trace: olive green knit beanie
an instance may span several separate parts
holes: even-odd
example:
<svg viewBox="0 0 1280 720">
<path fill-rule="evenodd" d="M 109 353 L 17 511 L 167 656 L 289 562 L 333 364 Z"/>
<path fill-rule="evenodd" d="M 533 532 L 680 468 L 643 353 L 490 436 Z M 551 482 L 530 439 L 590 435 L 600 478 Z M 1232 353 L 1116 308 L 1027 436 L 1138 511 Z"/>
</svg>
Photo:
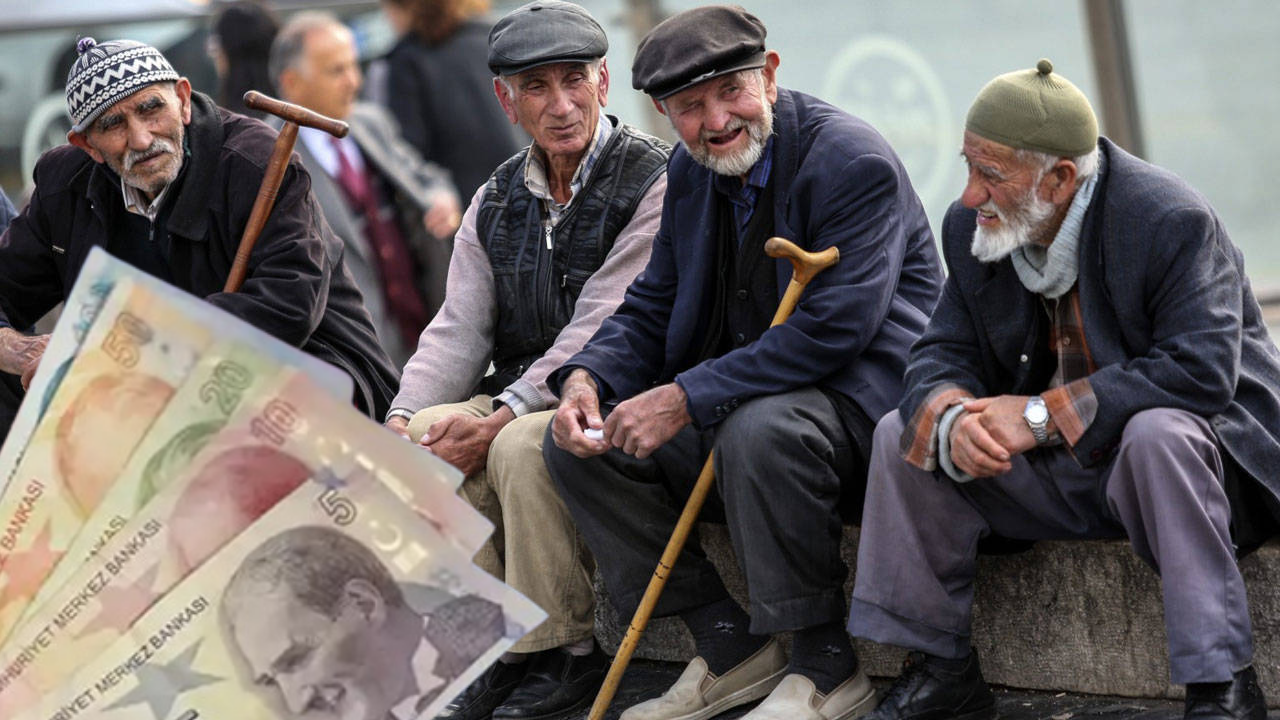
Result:
<svg viewBox="0 0 1280 720">
<path fill-rule="evenodd" d="M 1034 69 L 1011 72 L 995 78 L 981 90 L 970 108 L 966 121 L 966 129 L 986 139 L 1015 148 L 1037 151 L 1061 157 L 1075 157 L 1086 154 L 1096 147 L 1098 135 L 1097 120 L 1088 99 L 1077 87 L 1064 77 L 1053 73 L 1052 62 L 1042 58 Z"/>
</svg>

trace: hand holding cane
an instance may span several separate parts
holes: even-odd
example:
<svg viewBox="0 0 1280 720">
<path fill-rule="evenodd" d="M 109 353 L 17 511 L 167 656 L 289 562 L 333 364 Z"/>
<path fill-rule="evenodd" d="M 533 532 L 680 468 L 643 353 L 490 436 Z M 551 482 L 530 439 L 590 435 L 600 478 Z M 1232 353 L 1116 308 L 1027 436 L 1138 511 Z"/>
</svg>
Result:
<svg viewBox="0 0 1280 720">
<path fill-rule="evenodd" d="M 285 120 L 277 138 L 223 291 L 236 293 L 246 277 L 250 255 L 274 205 L 283 177 L 293 151 L 299 126 L 314 127 L 341 139 L 348 133 L 348 125 L 344 122 L 324 116 L 302 107 L 272 98 L 250 89 L 243 97 L 244 103 L 248 108 L 266 112 Z"/>
<path fill-rule="evenodd" d="M 631 657 L 645 629 L 655 606 L 665 586 L 668 575 L 684 545 L 714 480 L 714 452 L 708 457 L 652 577 L 591 709 L 588 720 L 602 720 L 616 692 Z M 774 258 L 787 258 L 793 265 L 793 275 L 770 325 L 775 326 L 784 323 L 795 308 L 805 287 L 817 274 L 839 261 L 838 248 L 832 247 L 817 253 L 806 252 L 790 241 L 774 236 L 765 243 L 765 253 Z"/>
</svg>

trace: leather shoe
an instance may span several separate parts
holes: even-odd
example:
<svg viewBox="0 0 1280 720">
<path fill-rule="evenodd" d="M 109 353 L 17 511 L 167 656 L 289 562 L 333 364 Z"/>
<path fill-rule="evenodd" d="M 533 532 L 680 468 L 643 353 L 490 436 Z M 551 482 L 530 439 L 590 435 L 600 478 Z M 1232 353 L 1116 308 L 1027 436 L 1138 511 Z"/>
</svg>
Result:
<svg viewBox="0 0 1280 720">
<path fill-rule="evenodd" d="M 588 655 L 573 655 L 560 647 L 540 652 L 528 661 L 530 666 L 527 674 L 505 701 L 493 711 L 493 720 L 544 720 L 560 717 L 582 708 L 592 701 L 608 669 L 609 659 L 597 645 Z"/>
<path fill-rule="evenodd" d="M 1253 720 L 1265 720 L 1267 711 L 1265 699 L 1252 665 L 1234 673 L 1231 681 L 1219 683 L 1188 683 L 1183 717 L 1188 720 L 1230 719 Z"/>
<path fill-rule="evenodd" d="M 525 676 L 531 661 L 511 665 L 500 661 L 495 663 L 474 681 L 436 717 L 440 720 L 488 720 L 496 708 L 503 703 Z"/>
<path fill-rule="evenodd" d="M 624 711 L 619 720 L 705 720 L 733 707 L 751 702 L 767 695 L 776 687 L 786 672 L 787 660 L 785 653 L 776 639 L 771 639 L 761 649 L 719 677 L 709 672 L 706 662 L 702 657 L 695 657 L 676 681 L 663 695 L 638 704 Z"/>
<path fill-rule="evenodd" d="M 852 720 L 866 714 L 874 707 L 875 690 L 860 667 L 855 674 L 825 695 L 818 692 L 810 679 L 800 674 L 788 674 L 761 704 L 744 716 L 741 720 Z"/>
<path fill-rule="evenodd" d="M 900 676 L 895 680 L 876 709 L 868 716 L 866 720 L 993 720 L 996 716 L 995 698 L 982 676 L 976 651 L 971 651 L 969 657 L 962 660 L 951 660 L 916 652 L 909 653 Z"/>
</svg>

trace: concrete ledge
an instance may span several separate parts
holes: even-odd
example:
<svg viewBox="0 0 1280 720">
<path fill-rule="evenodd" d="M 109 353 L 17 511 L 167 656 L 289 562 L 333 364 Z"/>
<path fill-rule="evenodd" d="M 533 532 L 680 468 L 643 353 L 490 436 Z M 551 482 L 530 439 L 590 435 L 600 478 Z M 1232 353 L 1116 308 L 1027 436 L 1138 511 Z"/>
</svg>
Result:
<svg viewBox="0 0 1280 720">
<path fill-rule="evenodd" d="M 1170 684 L 1159 579 L 1122 541 L 1082 541 L 1078 542 L 1041 542 L 1027 553 L 980 558 L 974 610 L 974 642 L 980 654 L 986 679 L 993 683 L 1020 688 L 1069 691 L 1133 697 L 1181 698 L 1183 687 Z M 1273 540 L 1240 563 L 1249 593 L 1255 645 L 1255 667 L 1271 707 L 1280 707 L 1280 540 Z M 692 640 L 676 618 L 652 621 L 637 651 L 637 657 L 686 662 L 693 654 Z M 698 527 L 706 550 L 736 597 L 745 604 L 746 596 L 742 575 L 734 562 L 726 527 L 704 524 Z M 859 641 L 858 652 L 871 675 L 897 676 L 905 650 Z M 597 608 L 597 635 L 610 653 L 616 649 L 630 618 L 619 618 L 597 582 L 603 600 Z M 847 528 L 842 553 L 851 568 L 856 557 L 857 528 Z M 852 592 L 852 576 L 845 591 Z"/>
</svg>

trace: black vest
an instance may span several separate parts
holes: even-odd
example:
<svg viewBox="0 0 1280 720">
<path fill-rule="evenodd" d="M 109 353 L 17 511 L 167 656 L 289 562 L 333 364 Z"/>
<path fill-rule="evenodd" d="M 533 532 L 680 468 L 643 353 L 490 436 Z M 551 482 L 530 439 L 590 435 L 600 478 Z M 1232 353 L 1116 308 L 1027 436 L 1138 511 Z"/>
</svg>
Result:
<svg viewBox="0 0 1280 720">
<path fill-rule="evenodd" d="M 639 201 L 665 169 L 671 146 L 614 120 L 615 128 L 589 176 L 553 229 L 545 228 L 543 202 L 531 194 L 524 183 L 528 147 L 497 168 L 486 186 L 476 220 L 479 238 L 487 254 L 493 274 L 498 313 L 495 325 L 493 359 L 495 374 L 482 383 L 481 391 L 494 394 L 514 381 L 551 347 L 562 329 L 569 323 L 584 283 L 602 265 L 620 231 L 631 221 Z"/>
</svg>

